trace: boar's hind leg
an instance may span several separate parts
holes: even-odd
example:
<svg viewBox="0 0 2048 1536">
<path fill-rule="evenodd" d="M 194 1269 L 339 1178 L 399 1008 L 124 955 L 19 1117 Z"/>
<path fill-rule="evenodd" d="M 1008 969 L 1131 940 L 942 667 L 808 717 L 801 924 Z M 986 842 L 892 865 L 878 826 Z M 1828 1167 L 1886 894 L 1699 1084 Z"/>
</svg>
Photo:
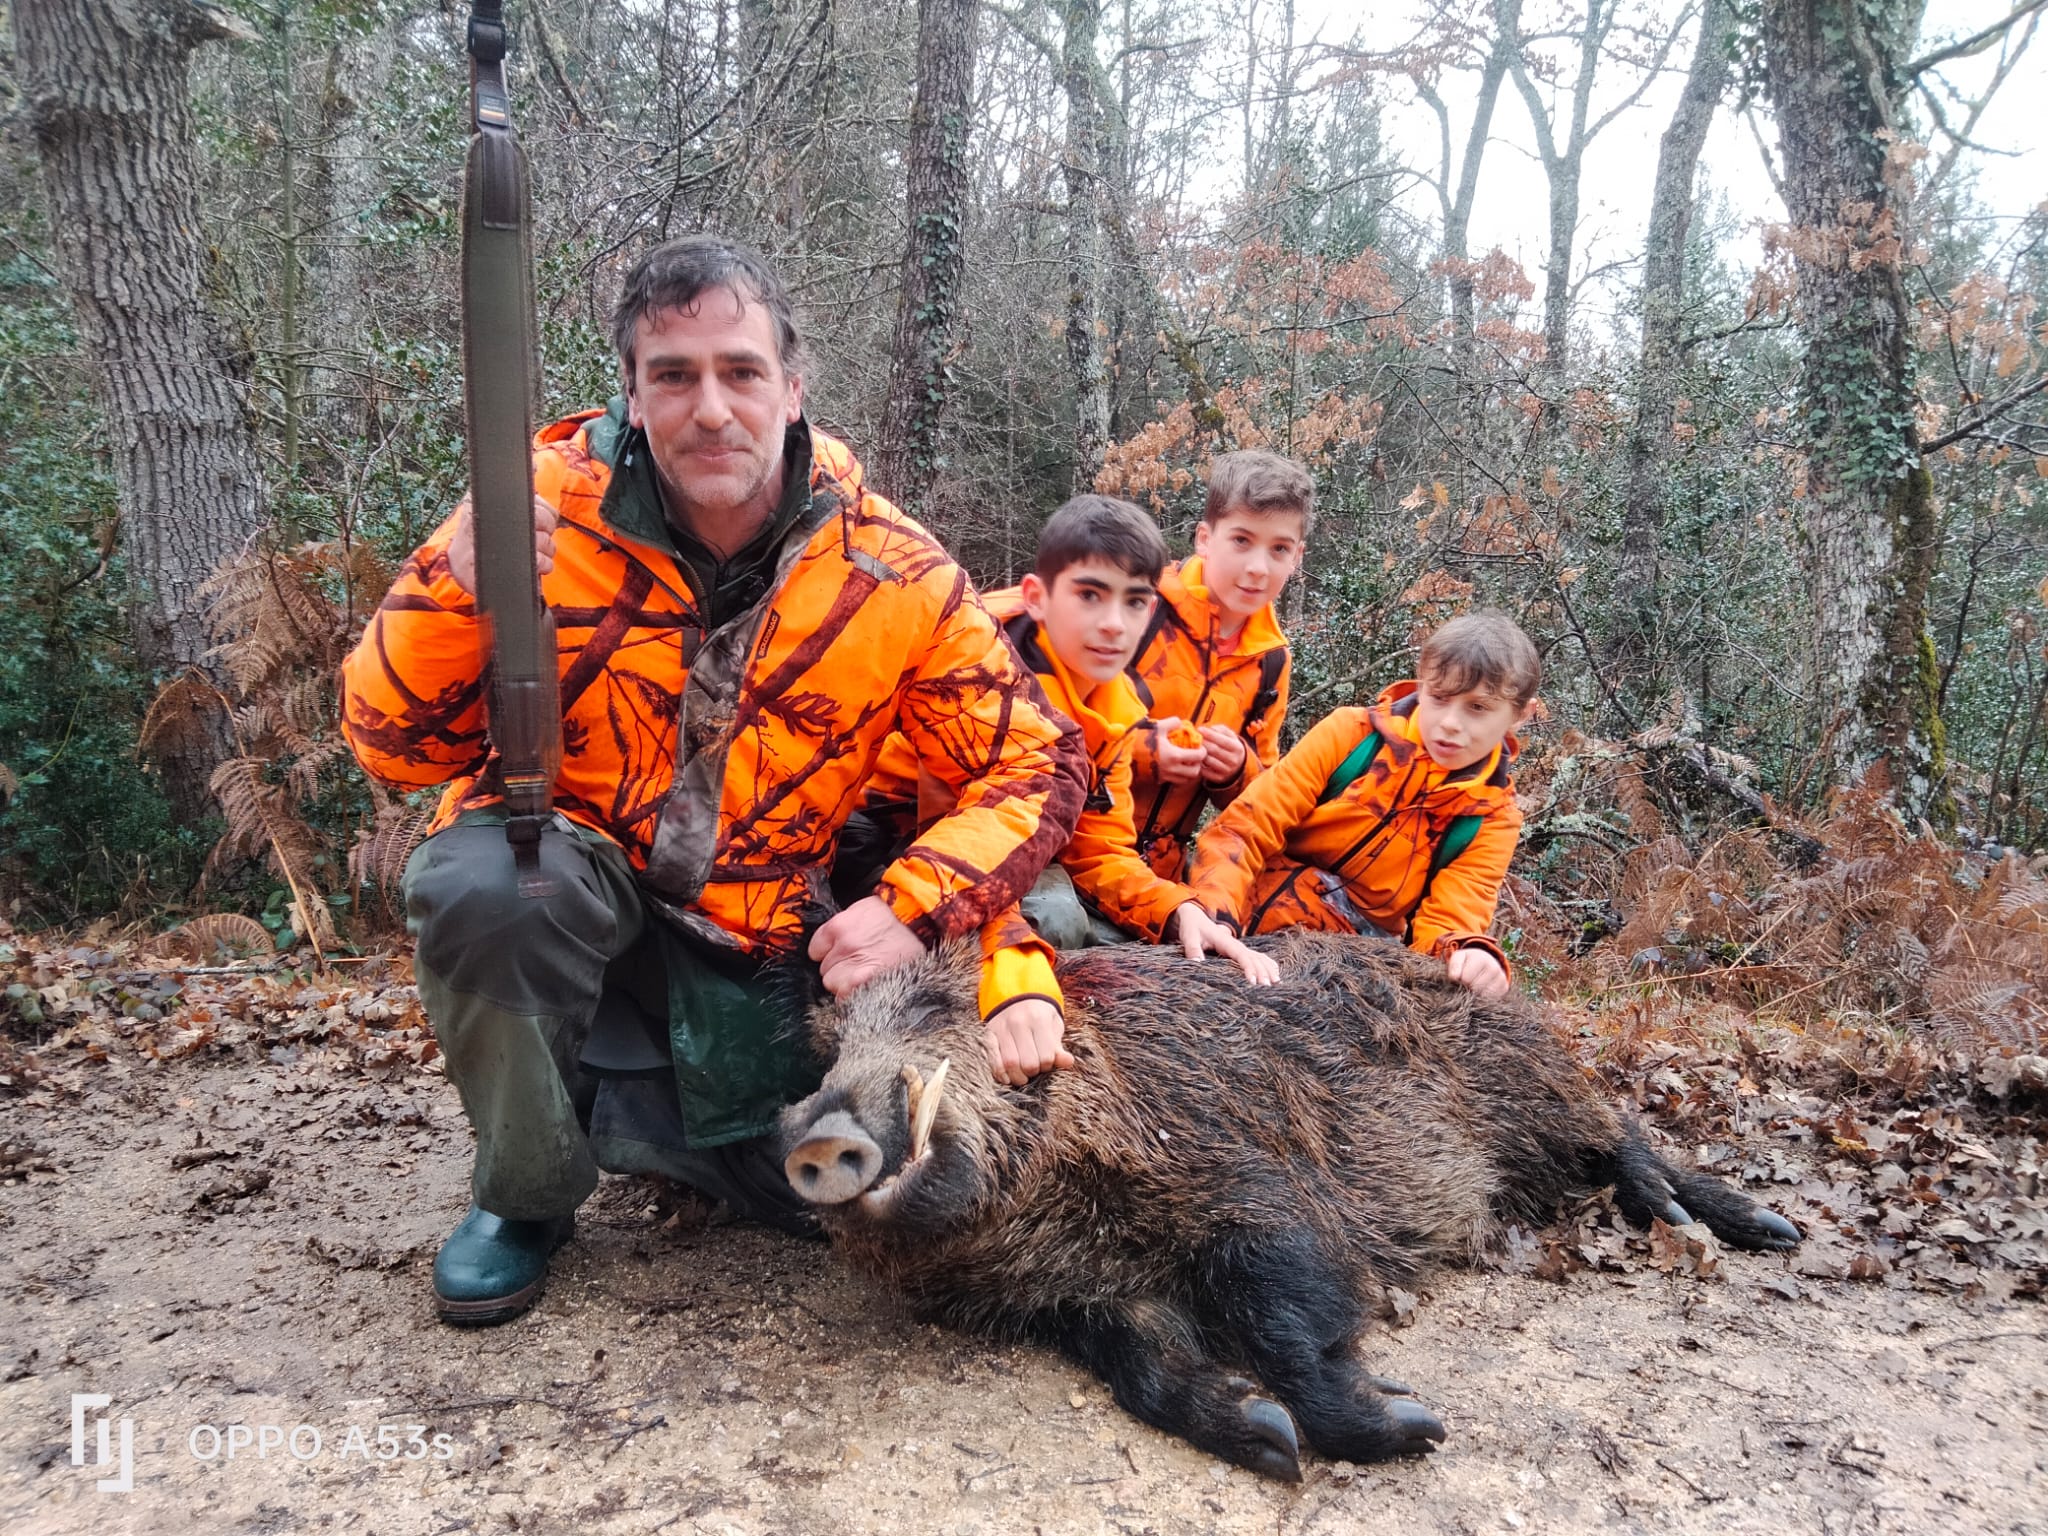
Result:
<svg viewBox="0 0 2048 1536">
<path fill-rule="evenodd" d="M 1261 1395 L 1257 1384 L 1225 1371 L 1206 1355 L 1192 1320 L 1162 1302 L 1142 1301 L 1108 1307 L 1065 1310 L 1044 1320 L 1051 1335 L 1070 1355 L 1105 1380 L 1119 1405 L 1136 1417 L 1226 1461 L 1284 1481 L 1299 1481 L 1298 1444 L 1294 1423 L 1282 1406 Z"/>
<path fill-rule="evenodd" d="M 1353 1355 L 1354 1344 L 1365 1323 L 1353 1275 L 1326 1257 L 1311 1234 L 1241 1232 L 1219 1242 L 1203 1257 L 1206 1298 L 1237 1337 L 1254 1370 L 1295 1415 L 1312 1446 L 1324 1455 L 1359 1463 L 1424 1453 L 1446 1437 L 1443 1424 L 1399 1383 L 1365 1373 Z"/>
<path fill-rule="evenodd" d="M 1748 1250 L 1782 1250 L 1796 1246 L 1802 1240 L 1799 1230 L 1782 1216 L 1753 1202 L 1722 1181 L 1694 1171 L 1673 1166 L 1656 1155 L 1631 1126 L 1609 1169 L 1601 1170 L 1600 1176 L 1614 1180 L 1617 1204 L 1626 1218 L 1636 1225 L 1647 1228 L 1655 1217 L 1675 1225 L 1700 1220 L 1723 1242 Z"/>
</svg>

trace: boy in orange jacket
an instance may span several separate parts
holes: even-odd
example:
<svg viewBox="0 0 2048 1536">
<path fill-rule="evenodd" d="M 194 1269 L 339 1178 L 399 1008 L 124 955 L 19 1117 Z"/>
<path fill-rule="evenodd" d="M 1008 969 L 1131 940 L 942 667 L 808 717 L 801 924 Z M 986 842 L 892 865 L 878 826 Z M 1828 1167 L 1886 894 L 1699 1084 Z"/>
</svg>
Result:
<svg viewBox="0 0 2048 1536">
<path fill-rule="evenodd" d="M 1278 979 L 1278 965 L 1248 948 L 1179 882 L 1161 878 L 1138 853 L 1133 818 L 1130 747 L 1148 724 L 1145 707 L 1126 672 L 1153 611 L 1167 548 L 1153 520 L 1131 503 L 1093 494 L 1074 497 L 1056 511 L 1041 534 L 1034 569 L 1018 588 L 989 594 L 984 601 L 1058 713 L 1080 724 L 1094 780 L 1073 834 L 1021 907 L 997 917 L 984 930 L 981 1000 L 991 1059 L 1000 1079 L 1020 1085 L 1047 1067 L 1072 1064 L 1057 1044 L 1063 1032 L 1063 999 L 1051 969 L 1051 943 L 1070 948 L 1129 938 L 1178 943 L 1195 959 L 1212 950 L 1235 961 L 1256 984 Z M 860 811 L 900 840 L 945 809 L 943 795 L 908 755 L 906 743 L 890 738 L 863 793 Z"/>
<path fill-rule="evenodd" d="M 1192 835 L 1208 805 L 1226 806 L 1255 775 L 1278 760 L 1280 735 L 1288 701 L 1291 658 L 1273 608 L 1284 585 L 1299 567 L 1313 512 L 1313 481 L 1299 464 L 1271 452 L 1251 450 L 1218 456 L 1211 464 L 1204 515 L 1195 532 L 1195 556 L 1163 571 L 1159 602 L 1131 672 L 1155 722 L 1133 743 L 1133 785 L 1139 850 L 1165 879 L 1183 880 Z M 1177 729 L 1185 724 L 1199 734 L 1198 743 Z"/>
<path fill-rule="evenodd" d="M 1522 823 L 1510 776 L 1516 729 L 1530 717 L 1540 679 L 1540 660 L 1529 638 L 1503 614 L 1479 613 L 1449 621 L 1423 643 L 1415 680 L 1394 684 L 1369 708 L 1340 708 L 1320 722 L 1270 771 L 1261 775 L 1200 834 L 1189 880 L 1208 909 L 1249 935 L 1295 925 L 1345 932 L 1381 931 L 1445 961 L 1452 977 L 1482 996 L 1505 992 L 1510 981 L 1506 955 L 1488 933 Z"/>
</svg>

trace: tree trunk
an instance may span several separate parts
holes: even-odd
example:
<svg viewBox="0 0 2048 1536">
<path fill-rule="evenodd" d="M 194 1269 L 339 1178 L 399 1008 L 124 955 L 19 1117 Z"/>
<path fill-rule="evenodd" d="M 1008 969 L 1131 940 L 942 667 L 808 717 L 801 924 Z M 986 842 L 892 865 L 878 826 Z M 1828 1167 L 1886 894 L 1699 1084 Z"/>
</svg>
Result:
<svg viewBox="0 0 2048 1536">
<path fill-rule="evenodd" d="M 1497 33 L 1482 74 L 1472 126 L 1465 145 L 1458 184 L 1454 196 L 1444 187 L 1443 206 L 1445 223 L 1444 254 L 1450 270 L 1449 282 L 1454 356 L 1462 380 L 1472 360 L 1475 325 L 1474 286 L 1469 273 L 1468 233 L 1481 165 L 1499 92 L 1516 49 L 1522 0 L 1496 0 Z M 1449 169 L 1449 143 L 1446 135 L 1443 171 L 1447 181 Z"/>
<path fill-rule="evenodd" d="M 1661 601 L 1659 555 L 1667 509 L 1669 461 L 1680 354 L 1687 243 L 1693 209 L 1696 168 L 1714 115 L 1730 75 L 1727 34 L 1731 23 L 1729 0 L 1705 0 L 1698 41 L 1680 102 L 1662 138 L 1644 251 L 1643 328 L 1635 417 L 1624 451 L 1624 507 L 1611 661 L 1619 683 L 1641 682 L 1654 692 L 1658 681 Z"/>
<path fill-rule="evenodd" d="M 1910 319 L 1902 271 L 1908 187 L 1886 153 L 1900 131 L 1906 82 L 1901 73 L 1919 29 L 1920 0 L 1765 0 L 1761 24 L 1767 82 L 1779 125 L 1798 285 L 1794 311 L 1806 345 L 1801 392 L 1807 460 L 1804 511 L 1809 580 L 1816 600 L 1813 688 L 1833 781 L 1841 783 L 1881 756 L 1903 810 L 1918 815 L 1933 805 L 1942 753 L 1924 605 L 1937 551 L 1932 486 L 1918 461 Z"/>
<path fill-rule="evenodd" d="M 1066 341 L 1075 397 L 1072 489 L 1076 494 L 1090 489 L 1102 465 L 1109 438 L 1110 398 L 1102 335 L 1102 291 L 1104 279 L 1100 176 L 1102 144 L 1101 105 L 1096 86 L 1099 0 L 1064 0 L 1063 71 L 1067 102 L 1067 119 L 1063 161 L 1068 221 L 1067 262 L 1069 284 Z"/>
<path fill-rule="evenodd" d="M 1543 371 L 1554 380 L 1564 373 L 1569 337 L 1570 272 L 1578 211 L 1588 109 L 1602 44 L 1615 14 L 1611 0 L 1603 16 L 1601 0 L 1589 0 L 1581 31 L 1579 68 L 1573 85 L 1571 118 L 1561 143 L 1547 106 L 1533 78 L 1515 24 L 1502 16 L 1502 38 L 1512 43 L 1508 56 L 1510 72 L 1527 108 L 1547 182 L 1549 219 L 1545 295 L 1546 352 Z"/>
<path fill-rule="evenodd" d="M 964 228 L 968 197 L 967 149 L 978 0 L 919 0 L 918 73 L 908 161 L 908 232 L 876 471 L 879 488 L 910 510 L 922 502 L 938 466 L 940 430 L 952 383 L 951 344 L 962 276 Z"/>
<path fill-rule="evenodd" d="M 17 0 L 15 20 L 27 104 L 42 158 L 59 261 L 88 354 L 95 360 L 119 489 L 130 590 L 131 628 L 138 655 L 162 680 L 188 667 L 209 673 L 210 634 L 198 588 L 259 527 L 262 496 L 246 407 L 246 379 L 202 302 L 207 258 L 201 242 L 187 69 L 192 50 L 205 41 L 233 36 L 221 16 L 185 0 Z M 165 785 L 177 812 L 195 820 L 210 808 L 207 780 L 226 743 L 190 733 L 163 754 Z"/>
</svg>

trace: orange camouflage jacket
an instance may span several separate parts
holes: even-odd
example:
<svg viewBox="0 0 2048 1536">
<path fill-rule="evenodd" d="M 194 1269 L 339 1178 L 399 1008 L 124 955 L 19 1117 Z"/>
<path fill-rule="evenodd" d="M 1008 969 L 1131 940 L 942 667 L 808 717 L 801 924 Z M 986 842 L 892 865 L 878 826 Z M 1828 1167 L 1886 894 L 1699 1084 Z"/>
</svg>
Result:
<svg viewBox="0 0 2048 1536">
<path fill-rule="evenodd" d="M 1441 956 L 1466 945 L 1483 947 L 1507 966 L 1501 947 L 1487 935 L 1523 820 L 1510 779 L 1514 737 L 1480 763 L 1452 773 L 1441 768 L 1420 744 L 1413 725 L 1415 683 L 1391 685 L 1370 708 L 1339 708 L 1319 723 L 1211 822 L 1198 839 L 1189 880 L 1207 909 L 1254 934 L 1296 925 L 1340 931 L 1384 930 L 1423 953 Z M 1472 843 L 1430 880 L 1430 856 L 1456 816 L 1483 817 Z M 1354 748 L 1376 730 L 1382 745 L 1364 772 L 1340 793 L 1323 801 L 1330 779 Z"/>
<path fill-rule="evenodd" d="M 797 422 L 786 447 L 793 513 L 764 592 L 708 633 L 687 565 L 678 559 L 645 464 L 613 473 L 623 422 L 613 413 L 588 412 L 536 434 L 535 491 L 560 510 L 554 565 L 541 587 L 556 622 L 563 730 L 556 809 L 623 846 L 649 898 L 681 929 L 708 943 L 761 955 L 790 951 L 821 909 L 838 836 L 885 738 L 900 727 L 920 763 L 952 790 L 953 806 L 886 869 L 877 893 L 927 943 L 979 930 L 1015 903 L 1068 839 L 1089 785 L 1079 731 L 1050 712 L 961 570 L 926 530 L 863 485 L 861 467 L 844 445 Z M 446 785 L 434 828 L 496 798 L 475 603 L 448 575 L 450 519 L 414 553 L 343 667 L 343 729 L 367 771 L 396 786 Z"/>
<path fill-rule="evenodd" d="M 1166 783 L 1157 774 L 1157 730 L 1147 727 L 1133 741 L 1132 768 L 1137 845 L 1155 872 L 1169 880 L 1183 880 L 1193 833 L 1207 805 L 1227 806 L 1253 777 L 1279 760 L 1281 731 L 1287 708 L 1291 669 L 1286 639 L 1270 606 L 1246 621 L 1228 650 L 1217 635 L 1221 616 L 1203 582 L 1203 559 L 1196 557 L 1166 568 L 1159 583 L 1160 601 L 1149 633 L 1130 669 L 1151 717 L 1226 726 L 1242 735 L 1248 752 L 1238 777 L 1223 785 Z"/>
<path fill-rule="evenodd" d="M 1195 897 L 1189 887 L 1159 877 L 1137 853 L 1133 816 L 1130 750 L 1146 721 L 1146 709 L 1127 675 L 1103 684 L 1090 684 L 1074 675 L 1053 652 L 1039 624 L 1023 611 L 1021 592 L 1014 588 L 988 594 L 984 600 L 1058 712 L 1079 724 L 1092 768 L 1092 787 L 1069 840 L 1057 857 L 1082 897 L 1108 921 L 1154 943 L 1174 910 Z M 915 762 L 905 742 L 891 740 L 864 794 L 864 809 L 901 816 L 906 805 L 922 802 L 923 815 L 931 813 L 929 788 L 920 796 Z"/>
</svg>

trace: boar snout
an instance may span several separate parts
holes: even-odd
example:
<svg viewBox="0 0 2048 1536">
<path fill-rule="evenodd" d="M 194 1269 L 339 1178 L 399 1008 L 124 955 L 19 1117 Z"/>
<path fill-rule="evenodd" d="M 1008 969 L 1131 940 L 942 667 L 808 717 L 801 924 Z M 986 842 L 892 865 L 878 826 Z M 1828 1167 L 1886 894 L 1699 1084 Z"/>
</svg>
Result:
<svg viewBox="0 0 2048 1536">
<path fill-rule="evenodd" d="M 839 1109 L 816 1120 L 788 1154 L 784 1163 L 785 1175 L 799 1196 L 810 1203 L 824 1205 L 843 1204 L 867 1191 L 881 1172 L 884 1159 L 882 1151 L 850 1113 Z"/>
</svg>

